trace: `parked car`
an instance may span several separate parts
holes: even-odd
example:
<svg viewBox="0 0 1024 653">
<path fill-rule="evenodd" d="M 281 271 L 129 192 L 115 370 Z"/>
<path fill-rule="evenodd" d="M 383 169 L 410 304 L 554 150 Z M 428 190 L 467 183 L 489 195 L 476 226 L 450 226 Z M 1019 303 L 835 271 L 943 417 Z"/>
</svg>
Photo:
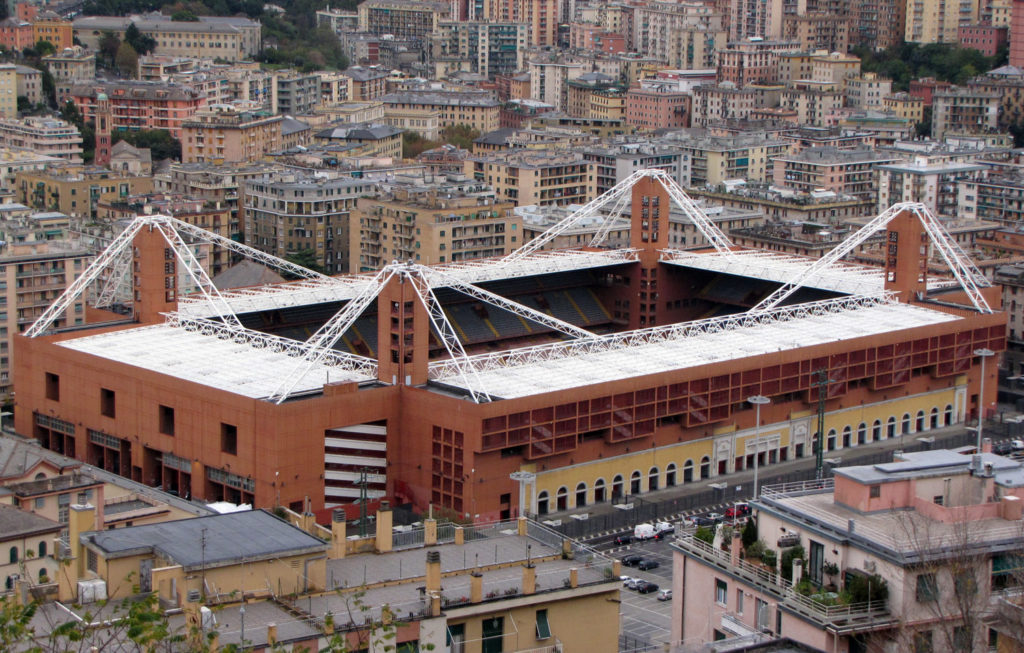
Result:
<svg viewBox="0 0 1024 653">
<path fill-rule="evenodd" d="M 626 545 L 632 543 L 633 539 L 631 535 L 624 534 L 616 537 L 614 541 L 616 545 Z"/>
<path fill-rule="evenodd" d="M 653 525 L 648 523 L 635 525 L 633 536 L 635 540 L 640 541 L 654 538 L 656 533 Z"/>
<path fill-rule="evenodd" d="M 655 535 L 655 539 L 660 540 L 668 536 L 675 534 L 675 526 L 668 522 L 658 522 L 655 526 L 656 533 Z"/>
<path fill-rule="evenodd" d="M 637 569 L 644 571 L 654 569 L 660 566 L 658 561 L 650 559 L 645 559 L 640 561 L 637 565 Z"/>
<path fill-rule="evenodd" d="M 672 589 L 663 589 L 659 591 L 657 598 L 658 601 L 668 601 L 672 599 Z"/>
<path fill-rule="evenodd" d="M 636 584 L 643 580 L 635 577 L 623 576 L 623 587 L 630 589 L 635 589 Z"/>
<path fill-rule="evenodd" d="M 659 586 L 657 584 L 647 581 L 640 581 L 635 588 L 638 593 L 646 594 L 656 592 L 659 590 Z"/>
<path fill-rule="evenodd" d="M 752 511 L 748 503 L 738 503 L 726 509 L 725 514 L 725 519 L 732 519 L 745 517 L 750 515 Z"/>
<path fill-rule="evenodd" d="M 621 558 L 622 565 L 629 567 L 633 567 L 643 560 L 643 556 L 636 554 L 630 554 Z"/>
<path fill-rule="evenodd" d="M 1024 451 L 1024 440 L 1018 439 L 1013 439 L 1011 442 L 1011 448 L 1015 451 Z"/>
<path fill-rule="evenodd" d="M 1000 442 L 993 445 L 992 452 L 997 455 L 1008 455 L 1013 452 L 1013 448 L 1009 442 Z"/>
<path fill-rule="evenodd" d="M 698 526 L 713 526 L 723 521 L 723 517 L 720 513 L 713 512 L 694 517 L 694 524 Z"/>
</svg>

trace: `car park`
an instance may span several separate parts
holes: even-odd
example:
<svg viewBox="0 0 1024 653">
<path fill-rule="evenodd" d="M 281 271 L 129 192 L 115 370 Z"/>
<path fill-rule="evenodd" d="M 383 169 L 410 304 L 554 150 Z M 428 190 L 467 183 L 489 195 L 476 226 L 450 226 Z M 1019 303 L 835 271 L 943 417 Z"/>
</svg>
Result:
<svg viewBox="0 0 1024 653">
<path fill-rule="evenodd" d="M 621 562 L 624 566 L 631 567 L 636 565 L 643 560 L 643 556 L 636 554 L 630 554 L 621 558 Z"/>
<path fill-rule="evenodd" d="M 624 577 L 623 586 L 628 589 L 635 589 L 637 583 L 642 582 L 642 579 L 634 577 L 630 577 L 626 576 L 628 577 Z"/>
<path fill-rule="evenodd" d="M 648 523 L 635 525 L 633 537 L 635 540 L 640 541 L 654 538 L 656 533 L 654 526 Z"/>
<path fill-rule="evenodd" d="M 633 539 L 631 535 L 625 534 L 616 537 L 614 541 L 616 545 L 626 545 L 632 543 Z"/>
<path fill-rule="evenodd" d="M 1000 442 L 993 445 L 992 452 L 997 455 L 1003 455 L 1003 456 L 1011 454 L 1013 451 L 1011 444 L 1007 442 Z"/>
<path fill-rule="evenodd" d="M 723 516 L 720 513 L 713 512 L 694 517 L 693 521 L 696 526 L 711 526 L 716 525 L 723 520 Z"/>
<path fill-rule="evenodd" d="M 647 593 L 657 592 L 659 590 L 659 586 L 653 582 L 645 581 L 640 581 L 635 588 L 638 593 L 646 594 Z"/>
<path fill-rule="evenodd" d="M 668 601 L 672 599 L 672 589 L 663 589 L 659 591 L 657 598 L 658 601 Z"/>
<path fill-rule="evenodd" d="M 645 559 L 640 561 L 637 565 L 637 569 L 643 571 L 647 571 L 656 568 L 660 566 L 658 561 L 650 559 Z"/>
<path fill-rule="evenodd" d="M 655 539 L 660 540 L 675 534 L 675 526 L 668 522 L 658 522 L 655 527 L 656 530 Z"/>
</svg>

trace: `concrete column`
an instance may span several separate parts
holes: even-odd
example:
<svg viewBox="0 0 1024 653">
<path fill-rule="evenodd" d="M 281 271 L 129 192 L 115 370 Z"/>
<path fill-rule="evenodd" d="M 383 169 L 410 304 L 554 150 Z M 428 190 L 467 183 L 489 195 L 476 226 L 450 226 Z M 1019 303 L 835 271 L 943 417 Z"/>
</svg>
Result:
<svg viewBox="0 0 1024 653">
<path fill-rule="evenodd" d="M 621 560 L 615 558 L 612 568 L 613 576 L 617 578 L 622 574 L 622 569 Z"/>
<path fill-rule="evenodd" d="M 522 575 L 522 593 L 525 595 L 533 595 L 536 591 L 536 566 L 532 565 L 524 565 Z"/>
<path fill-rule="evenodd" d="M 377 513 L 376 526 L 376 550 L 380 553 L 386 553 L 392 551 L 393 533 L 393 514 L 387 501 L 382 501 L 380 508 Z"/>
<path fill-rule="evenodd" d="M 68 524 L 70 553 L 72 562 L 68 570 L 74 593 L 77 594 L 77 581 L 83 577 L 86 571 L 86 553 L 80 541 L 81 534 L 95 529 L 95 508 L 90 504 L 75 504 L 70 506 Z"/>
<path fill-rule="evenodd" d="M 732 538 L 730 544 L 730 563 L 734 566 L 738 565 L 740 553 L 742 546 L 741 534 L 739 530 L 735 530 L 732 535 Z"/>
<path fill-rule="evenodd" d="M 331 541 L 331 547 L 329 555 L 329 559 L 341 559 L 345 557 L 346 552 L 347 525 L 344 510 L 340 509 L 335 509 L 332 514 L 332 519 L 331 530 L 332 534 Z"/>
<path fill-rule="evenodd" d="M 802 578 L 803 568 L 803 560 L 799 559 L 794 559 L 792 562 L 792 583 L 794 587 L 800 582 Z M 781 561 L 781 554 L 779 557 Z"/>
<path fill-rule="evenodd" d="M 570 588 L 576 588 L 579 586 L 578 569 L 574 567 L 570 568 L 569 572 Z"/>
<path fill-rule="evenodd" d="M 526 537 L 527 535 L 527 521 L 526 517 L 520 516 L 517 521 L 517 533 L 519 536 Z"/>
<path fill-rule="evenodd" d="M 426 563 L 426 592 L 440 591 L 441 587 L 441 573 L 440 552 L 435 550 L 427 552 Z"/>
<path fill-rule="evenodd" d="M 465 543 L 464 536 L 464 531 L 463 527 L 459 526 L 455 528 L 455 545 L 462 545 Z"/>
<path fill-rule="evenodd" d="M 276 644 L 278 640 L 278 636 L 277 627 L 276 623 L 267 623 L 267 633 L 268 645 L 272 647 L 272 646 Z"/>
<path fill-rule="evenodd" d="M 425 546 L 432 546 L 437 544 L 437 523 L 435 519 L 429 518 L 424 521 L 424 542 Z"/>
<path fill-rule="evenodd" d="M 435 617 L 440 616 L 441 612 L 441 595 L 440 590 L 430 594 L 430 604 L 431 616 Z"/>
<path fill-rule="evenodd" d="M 471 572 L 471 588 L 470 599 L 472 603 L 480 603 L 483 598 L 483 589 L 482 585 L 483 575 L 478 572 Z"/>
</svg>

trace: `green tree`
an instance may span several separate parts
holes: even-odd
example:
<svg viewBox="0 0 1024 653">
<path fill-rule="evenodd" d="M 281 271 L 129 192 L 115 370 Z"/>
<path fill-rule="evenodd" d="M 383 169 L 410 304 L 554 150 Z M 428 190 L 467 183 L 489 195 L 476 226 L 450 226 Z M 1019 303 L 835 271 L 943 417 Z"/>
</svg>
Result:
<svg viewBox="0 0 1024 653">
<path fill-rule="evenodd" d="M 98 45 L 98 52 L 103 63 L 109 67 L 113 67 L 114 63 L 120 44 L 120 40 L 114 32 L 106 31 L 101 35 Z"/>
<path fill-rule="evenodd" d="M 442 141 L 452 144 L 464 149 L 471 150 L 473 146 L 473 141 L 480 136 L 480 132 L 469 125 L 463 124 L 459 124 L 446 127 L 442 130 Z"/>
<path fill-rule="evenodd" d="M 153 130 L 117 130 L 112 135 L 112 145 L 123 139 L 136 147 L 150 149 L 153 160 L 170 159 L 181 159 L 181 143 L 171 135 L 169 131 L 161 129 Z"/>
<path fill-rule="evenodd" d="M 751 517 L 746 523 L 742 531 L 741 538 L 744 548 L 750 547 L 754 542 L 758 541 L 758 531 L 756 521 Z"/>
<path fill-rule="evenodd" d="M 138 73 L 138 55 L 136 51 L 129 42 L 125 41 L 120 44 L 115 59 L 116 68 L 125 76 L 135 78 Z"/>
<path fill-rule="evenodd" d="M 36 43 L 34 47 L 39 56 L 47 56 L 56 52 L 56 46 L 49 41 L 44 39 L 39 39 Z"/>
<path fill-rule="evenodd" d="M 403 140 L 403 158 L 412 159 L 417 157 L 423 152 L 434 148 L 439 145 L 437 142 L 426 139 L 418 133 L 410 131 L 405 131 L 402 136 Z"/>
<path fill-rule="evenodd" d="M 284 259 L 292 263 L 320 273 L 325 273 L 325 269 L 319 262 L 313 249 L 303 249 L 287 255 Z M 285 273 L 286 278 L 292 276 Z"/>
<path fill-rule="evenodd" d="M 125 32 L 125 41 L 130 44 L 138 55 L 145 55 L 150 53 L 156 48 L 156 42 L 154 38 L 143 34 L 141 32 L 133 22 L 128 27 Z"/>
<path fill-rule="evenodd" d="M 171 16 L 171 21 L 182 22 L 193 22 L 198 21 L 197 15 L 190 10 L 183 10 L 175 11 Z"/>
</svg>

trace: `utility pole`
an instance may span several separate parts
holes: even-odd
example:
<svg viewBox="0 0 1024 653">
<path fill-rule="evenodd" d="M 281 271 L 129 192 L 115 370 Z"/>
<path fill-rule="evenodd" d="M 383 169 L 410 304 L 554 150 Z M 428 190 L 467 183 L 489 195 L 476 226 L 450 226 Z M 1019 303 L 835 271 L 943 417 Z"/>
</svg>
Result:
<svg viewBox="0 0 1024 653">
<path fill-rule="evenodd" d="M 812 383 L 812 387 L 818 387 L 817 428 L 815 436 L 816 471 L 815 480 L 822 480 L 823 476 L 823 466 L 825 415 L 825 410 L 827 394 L 827 387 L 829 382 L 827 369 L 820 369 L 815 372 L 817 380 Z"/>
</svg>

